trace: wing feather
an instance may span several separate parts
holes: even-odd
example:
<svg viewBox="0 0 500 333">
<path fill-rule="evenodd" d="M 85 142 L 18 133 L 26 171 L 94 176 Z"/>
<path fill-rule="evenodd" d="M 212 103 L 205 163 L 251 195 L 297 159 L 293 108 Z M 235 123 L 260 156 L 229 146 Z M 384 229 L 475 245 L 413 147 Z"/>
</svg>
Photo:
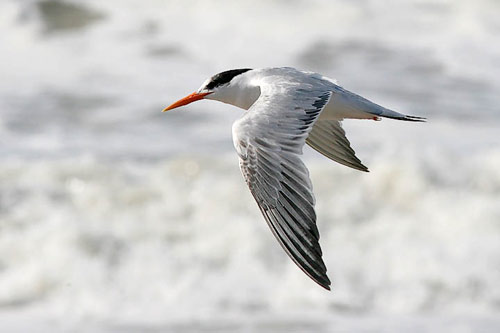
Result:
<svg viewBox="0 0 500 333">
<path fill-rule="evenodd" d="M 319 234 L 316 224 L 315 202 L 308 170 L 300 159 L 305 141 L 320 113 L 329 100 L 332 92 L 313 80 L 306 85 L 289 82 L 280 86 L 280 93 L 271 90 L 271 86 L 261 85 L 261 96 L 239 121 L 233 125 L 233 136 L 236 149 L 240 158 L 240 168 L 252 194 L 272 232 L 290 258 L 311 278 L 326 289 L 330 289 L 330 281 L 326 273 L 327 269 L 322 259 L 322 252 L 319 243 Z"/>
<path fill-rule="evenodd" d="M 335 120 L 321 120 L 316 122 L 306 141 L 307 144 L 320 153 L 329 158 L 339 163 L 361 171 L 368 171 L 367 167 L 363 165 L 361 161 L 356 156 L 354 150 L 350 147 L 350 143 L 346 137 L 339 121 Z"/>
</svg>

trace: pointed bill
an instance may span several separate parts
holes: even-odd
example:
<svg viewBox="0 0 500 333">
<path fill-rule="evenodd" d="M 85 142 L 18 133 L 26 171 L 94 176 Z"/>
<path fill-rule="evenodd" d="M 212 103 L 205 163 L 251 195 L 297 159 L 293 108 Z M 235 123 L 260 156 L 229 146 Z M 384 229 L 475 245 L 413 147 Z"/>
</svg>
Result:
<svg viewBox="0 0 500 333">
<path fill-rule="evenodd" d="M 163 110 L 163 112 L 168 111 L 175 108 L 189 104 L 198 100 L 202 99 L 207 95 L 211 93 L 209 92 L 201 93 L 195 92 L 181 99 L 167 107 Z"/>
</svg>

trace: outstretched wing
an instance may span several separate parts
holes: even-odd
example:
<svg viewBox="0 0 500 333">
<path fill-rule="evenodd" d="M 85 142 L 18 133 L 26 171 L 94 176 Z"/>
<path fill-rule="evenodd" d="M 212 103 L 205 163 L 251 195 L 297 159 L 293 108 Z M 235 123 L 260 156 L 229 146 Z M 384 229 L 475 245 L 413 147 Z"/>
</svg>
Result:
<svg viewBox="0 0 500 333">
<path fill-rule="evenodd" d="M 329 290 L 330 283 L 322 257 L 314 207 L 315 201 L 307 168 L 300 159 L 304 143 L 320 113 L 331 97 L 331 91 L 320 85 L 315 85 L 313 79 L 310 83 L 282 82 L 279 86 L 262 84 L 260 97 L 241 119 L 233 124 L 233 140 L 240 159 L 240 168 L 250 190 L 271 230 L 289 257 L 310 277 L 321 286 Z"/>
<path fill-rule="evenodd" d="M 350 143 L 346 137 L 345 132 L 342 127 L 340 121 L 336 120 L 323 120 L 319 119 L 314 125 L 306 141 L 307 144 L 325 156 L 339 163 L 358 170 L 368 172 L 368 168 L 356 157 L 354 150 L 350 147 Z"/>
</svg>

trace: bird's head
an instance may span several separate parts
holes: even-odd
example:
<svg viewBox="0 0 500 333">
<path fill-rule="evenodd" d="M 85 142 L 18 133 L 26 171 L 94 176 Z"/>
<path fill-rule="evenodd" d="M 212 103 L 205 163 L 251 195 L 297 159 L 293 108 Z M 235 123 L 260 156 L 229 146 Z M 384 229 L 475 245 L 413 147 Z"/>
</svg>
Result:
<svg viewBox="0 0 500 333">
<path fill-rule="evenodd" d="M 253 96 L 252 90 L 249 92 L 245 91 L 245 85 L 240 82 L 236 82 L 240 75 L 252 69 L 244 68 L 246 69 L 235 69 L 222 72 L 215 75 L 205 81 L 197 91 L 181 99 L 164 109 L 163 112 L 182 106 L 186 105 L 198 100 L 205 99 L 211 99 L 238 106 L 247 109 L 256 100 L 258 96 Z M 250 104 L 250 105 L 246 106 L 249 102 L 245 99 L 253 99 Z"/>
</svg>

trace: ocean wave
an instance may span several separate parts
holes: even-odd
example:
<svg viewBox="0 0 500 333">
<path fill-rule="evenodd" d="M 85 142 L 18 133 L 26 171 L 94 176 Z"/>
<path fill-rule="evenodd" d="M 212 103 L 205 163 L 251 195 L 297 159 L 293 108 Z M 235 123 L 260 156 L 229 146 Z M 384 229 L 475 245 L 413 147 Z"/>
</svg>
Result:
<svg viewBox="0 0 500 333">
<path fill-rule="evenodd" d="M 325 261 L 333 282 L 333 293 L 326 293 L 308 280 L 283 253 L 267 228 L 239 173 L 235 158 L 203 158 L 191 156 L 147 163 L 128 161 L 109 163 L 90 158 L 36 161 L 28 164 L 14 160 L 1 164 L 0 304 L 4 307 L 43 303 L 74 315 L 107 317 L 166 313 L 172 318 L 189 316 L 193 312 L 248 312 L 278 311 L 292 307 L 337 313 L 353 312 L 419 313 L 429 311 L 448 313 L 494 312 L 498 310 L 500 272 L 495 264 L 499 261 L 500 173 L 496 167 L 500 161 L 500 154 L 479 155 L 468 161 L 460 160 L 460 173 L 450 160 L 449 165 L 388 158 L 371 163 L 371 173 L 364 174 L 320 160 L 314 160 L 309 163 L 317 200 L 318 221 Z"/>
</svg>

